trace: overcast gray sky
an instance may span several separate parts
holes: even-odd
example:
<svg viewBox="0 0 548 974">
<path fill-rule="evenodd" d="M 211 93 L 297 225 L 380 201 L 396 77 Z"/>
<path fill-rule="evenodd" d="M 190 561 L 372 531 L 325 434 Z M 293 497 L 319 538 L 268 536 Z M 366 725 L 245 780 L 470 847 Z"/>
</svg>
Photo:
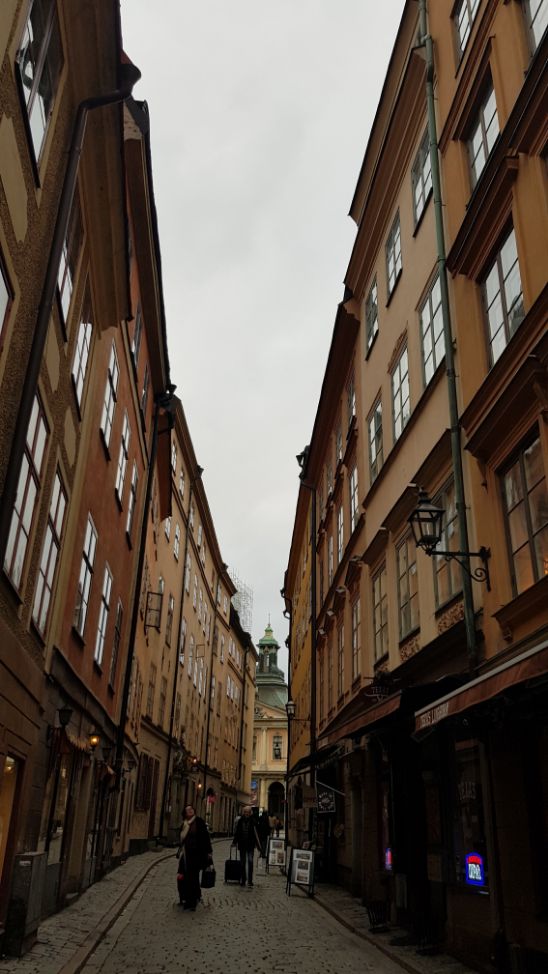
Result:
<svg viewBox="0 0 548 974">
<path fill-rule="evenodd" d="M 253 638 L 259 640 L 269 618 L 281 647 L 280 664 L 285 671 L 288 657 L 283 645 L 288 632 L 280 592 L 287 563 L 298 489 L 297 453 L 309 442 L 343 280 L 356 231 L 348 213 L 404 3 L 397 0 L 159 0 L 121 0 L 124 48 L 143 73 L 134 96 L 149 103 L 155 196 L 158 211 L 171 372 L 184 405 L 224 559 L 254 591 Z"/>
</svg>

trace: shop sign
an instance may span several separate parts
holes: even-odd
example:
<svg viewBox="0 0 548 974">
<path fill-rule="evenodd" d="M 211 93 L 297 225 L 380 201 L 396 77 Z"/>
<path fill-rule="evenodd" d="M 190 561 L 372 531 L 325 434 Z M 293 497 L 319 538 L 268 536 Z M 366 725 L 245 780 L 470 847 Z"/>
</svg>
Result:
<svg viewBox="0 0 548 974">
<path fill-rule="evenodd" d="M 468 885 L 484 887 L 485 883 L 485 873 L 483 857 L 477 853 L 473 852 L 465 855 L 465 880 Z"/>
<path fill-rule="evenodd" d="M 392 871 L 393 865 L 392 855 L 392 851 L 390 847 L 386 847 L 384 855 L 384 867 L 386 871 Z"/>
<path fill-rule="evenodd" d="M 440 704 L 419 715 L 418 720 L 418 731 L 434 725 L 448 716 L 449 712 L 449 701 Z"/>
</svg>

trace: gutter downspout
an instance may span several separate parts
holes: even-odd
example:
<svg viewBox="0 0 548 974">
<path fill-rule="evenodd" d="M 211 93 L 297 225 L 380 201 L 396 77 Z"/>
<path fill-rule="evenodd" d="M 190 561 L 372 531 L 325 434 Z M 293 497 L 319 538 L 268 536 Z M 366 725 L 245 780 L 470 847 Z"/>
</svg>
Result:
<svg viewBox="0 0 548 974">
<path fill-rule="evenodd" d="M 211 649 L 211 665 L 209 675 L 206 729 L 204 762 L 203 793 L 202 800 L 206 800 L 206 812 L 207 810 L 207 788 L 206 788 L 208 769 L 208 753 L 210 725 L 211 705 L 212 684 L 213 672 L 213 661 L 217 654 L 217 642 L 216 635 L 218 615 L 218 606 L 217 595 L 219 588 L 221 576 L 219 572 L 217 579 L 217 585 L 215 595 L 215 609 L 213 621 L 213 637 Z M 217 638 L 220 636 L 217 631 Z"/>
<path fill-rule="evenodd" d="M 132 62 L 120 64 L 120 73 L 123 83 L 120 88 L 104 95 L 89 98 L 80 102 L 77 109 L 66 169 L 57 210 L 57 215 L 29 358 L 23 382 L 20 404 L 12 441 L 0 506 L 0 566 L 4 563 L 9 531 L 34 397 L 36 392 L 55 294 L 62 250 L 68 229 L 81 155 L 83 148 L 88 113 L 92 110 L 125 101 L 131 95 L 134 84 L 140 79 L 141 73 Z"/>
<path fill-rule="evenodd" d="M 244 663 L 242 697 L 242 703 L 240 723 L 240 731 L 238 771 L 238 778 L 240 790 L 243 791 L 242 781 L 243 765 L 243 730 L 246 701 L 247 671 L 247 660 L 249 649 L 249 643 L 247 643 L 244 649 Z"/>
<path fill-rule="evenodd" d="M 179 672 L 178 668 L 179 664 L 180 634 L 183 617 L 186 587 L 185 587 L 187 558 L 189 541 L 190 521 L 189 521 L 195 482 L 201 475 L 204 469 L 198 466 L 197 471 L 190 484 L 189 491 L 189 500 L 183 560 L 183 576 L 178 629 L 179 636 L 176 643 L 175 665 L 173 689 L 171 705 L 170 722 L 164 784 L 162 794 L 159 828 L 159 839 L 162 841 L 166 806 L 168 786 L 170 775 L 170 768 L 175 709 Z"/>
<path fill-rule="evenodd" d="M 434 86 L 434 58 L 432 36 L 428 33 L 427 0 L 419 0 L 419 46 L 424 47 L 426 63 L 426 91 L 429 145 L 437 246 L 437 258 L 442 308 L 447 386 L 449 406 L 450 436 L 456 507 L 459 530 L 459 544 L 461 552 L 469 552 L 469 547 L 461 447 L 460 427 L 454 361 L 453 340 L 451 324 L 447 275 L 438 144 L 435 111 Z M 478 664 L 478 654 L 472 588 L 470 574 L 470 558 L 464 555 L 463 560 L 467 568 L 461 567 L 464 616 L 469 670 L 474 673 Z"/>
<path fill-rule="evenodd" d="M 316 733 L 316 699 L 317 635 L 317 599 L 316 595 L 317 579 L 316 537 L 317 525 L 317 508 L 316 487 L 301 478 L 302 485 L 312 493 L 311 502 L 311 578 L 311 676 L 310 699 L 310 727 L 311 787 L 315 789 L 316 783 L 316 752 L 317 748 Z M 315 820 L 310 829 L 311 833 L 315 832 Z M 309 837 L 314 841 L 314 834 Z"/>
<path fill-rule="evenodd" d="M 284 830 L 285 840 L 284 848 L 287 854 L 289 835 L 290 814 L 289 797 L 290 767 L 291 737 L 291 718 L 289 714 L 287 716 L 287 747 L 286 770 L 286 798 Z M 289 632 L 286 644 L 288 649 L 288 673 L 287 677 L 288 691 L 288 700 L 292 700 L 291 693 L 291 653 L 293 621 L 293 607 L 292 600 L 289 596 L 285 595 L 285 587 L 281 591 L 281 595 L 289 606 L 289 610 L 286 609 L 283 614 L 289 616 Z"/>
</svg>

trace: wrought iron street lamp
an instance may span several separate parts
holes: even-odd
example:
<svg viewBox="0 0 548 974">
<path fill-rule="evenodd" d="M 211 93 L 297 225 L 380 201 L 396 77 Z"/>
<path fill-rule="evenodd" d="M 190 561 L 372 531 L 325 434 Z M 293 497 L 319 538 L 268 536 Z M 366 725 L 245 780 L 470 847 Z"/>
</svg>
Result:
<svg viewBox="0 0 548 974">
<path fill-rule="evenodd" d="M 443 536 L 443 519 L 445 512 L 443 508 L 438 507 L 432 503 L 426 491 L 421 489 L 419 493 L 418 505 L 411 514 L 408 520 L 413 532 L 416 545 L 424 550 L 427 555 L 444 557 L 446 561 L 454 560 L 458 562 L 471 579 L 480 582 L 486 581 L 487 590 L 490 591 L 490 579 L 488 565 L 490 550 L 483 546 L 477 552 L 440 550 L 438 546 Z M 469 559 L 473 557 L 479 558 L 482 564 L 474 569 L 471 568 Z"/>
</svg>

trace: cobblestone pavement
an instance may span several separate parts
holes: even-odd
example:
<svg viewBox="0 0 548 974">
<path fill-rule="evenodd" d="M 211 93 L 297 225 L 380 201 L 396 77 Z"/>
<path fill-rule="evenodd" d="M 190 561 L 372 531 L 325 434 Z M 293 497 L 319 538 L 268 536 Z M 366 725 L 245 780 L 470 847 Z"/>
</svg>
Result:
<svg viewBox="0 0 548 974">
<path fill-rule="evenodd" d="M 175 887 L 175 860 L 163 862 L 150 873 L 82 970 L 83 974 L 155 974 L 184 970 L 205 974 L 220 970 L 227 973 L 248 971 L 254 974 L 318 974 L 401 974 L 401 967 L 339 924 L 297 889 L 289 898 L 285 893 L 285 879 L 276 868 L 268 874 L 256 871 L 253 889 L 223 882 L 223 864 L 228 851 L 228 843 L 219 843 L 214 850 L 218 876 L 216 889 L 203 893 L 204 902 L 195 913 L 183 911 L 179 905 Z"/>
<path fill-rule="evenodd" d="M 278 870 L 256 870 L 254 890 L 223 883 L 223 865 L 229 849 L 228 840 L 214 840 L 214 856 L 217 869 L 217 887 L 204 893 L 204 904 L 194 913 L 186 913 L 179 908 L 175 882 L 176 862 L 173 850 L 157 849 L 132 858 L 87 890 L 75 903 L 41 923 L 37 945 L 21 959 L 0 958 L 0 974 L 137 974 L 152 974 L 191 969 L 193 974 L 247 969 L 252 974 L 300 973 L 383 974 L 474 974 L 472 970 L 443 954 L 432 957 L 420 957 L 411 946 L 396 946 L 390 942 L 403 932 L 393 929 L 387 934 L 371 935 L 365 907 L 342 888 L 324 884 L 317 885 L 313 901 L 296 889 L 289 899 L 285 893 L 285 879 Z"/>
</svg>

